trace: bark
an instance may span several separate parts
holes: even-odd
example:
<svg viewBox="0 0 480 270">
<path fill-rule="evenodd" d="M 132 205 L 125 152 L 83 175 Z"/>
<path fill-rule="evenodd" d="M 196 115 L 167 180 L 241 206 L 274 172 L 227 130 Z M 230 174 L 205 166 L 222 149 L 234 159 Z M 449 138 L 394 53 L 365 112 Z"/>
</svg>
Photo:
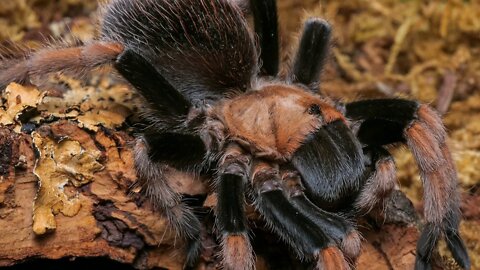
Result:
<svg viewBox="0 0 480 270">
<path fill-rule="evenodd" d="M 183 256 L 181 240 L 176 239 L 163 218 L 142 199 L 134 185 L 135 179 L 130 142 L 133 138 L 124 132 L 101 128 L 96 132 L 87 131 L 81 128 L 75 122 L 63 120 L 39 127 L 32 133 L 17 132 L 8 128 L 1 128 L 0 133 L 0 233 L 0 266 L 14 265 L 25 261 L 40 258 L 58 259 L 68 257 L 107 257 L 113 260 L 130 264 L 137 268 L 157 268 L 178 269 L 182 266 Z M 415 213 L 410 202 L 398 191 L 392 198 L 386 210 L 388 219 L 377 222 L 371 219 L 362 219 L 360 227 L 364 237 L 362 253 L 357 262 L 357 269 L 413 269 L 416 243 L 419 234 L 416 225 Z M 256 228 L 254 244 L 257 255 L 257 269 L 266 269 L 278 263 L 279 256 L 288 258 L 282 263 L 297 268 L 302 268 L 288 249 L 262 228 Z M 200 269 L 211 269 L 219 264 L 214 254 L 216 249 L 209 248 L 202 255 Z M 216 246 L 215 239 L 211 234 L 210 222 L 206 219 L 208 228 L 205 238 L 206 246 Z M 270 244 L 261 245 L 265 241 L 274 241 Z M 75 150 L 77 144 L 82 151 Z M 53 181 L 60 178 L 60 182 Z"/>
<path fill-rule="evenodd" d="M 130 137 L 122 132 L 111 133 L 105 130 L 94 133 L 88 133 L 71 122 L 65 121 L 42 127 L 38 132 L 42 137 L 58 141 L 67 139 L 79 143 L 84 151 L 99 152 L 98 160 L 104 167 L 93 175 L 93 180 L 78 185 L 72 176 L 81 170 L 71 170 L 67 173 L 60 170 L 59 166 L 46 168 L 53 171 L 49 175 L 58 174 L 65 179 L 60 190 L 49 190 L 41 196 L 42 187 L 38 185 L 52 179 L 39 178 L 33 173 L 36 161 L 37 165 L 36 174 L 44 176 L 45 172 L 39 172 L 38 168 L 44 161 L 40 150 L 33 145 L 32 135 L 20 133 L 4 128 L 0 132 L 1 161 L 0 170 L 2 177 L 0 184 L 0 257 L 0 266 L 13 265 L 30 258 L 45 258 L 56 259 L 66 257 L 90 257 L 105 256 L 117 261 L 131 263 L 136 267 L 149 268 L 156 266 L 172 269 L 180 268 L 182 258 L 181 254 L 173 256 L 178 251 L 173 247 L 174 239 L 171 230 L 167 230 L 165 221 L 147 205 L 139 207 L 142 203 L 137 195 L 130 188 L 135 180 L 131 152 L 127 145 Z M 79 209 L 72 212 L 64 210 L 69 203 L 79 205 Z M 53 215 L 54 222 L 45 222 L 49 215 Z M 34 227 L 46 228 L 44 232 L 40 229 L 34 231 Z M 48 197 L 39 201 L 40 196 Z M 49 204 L 49 200 L 55 201 Z"/>
</svg>

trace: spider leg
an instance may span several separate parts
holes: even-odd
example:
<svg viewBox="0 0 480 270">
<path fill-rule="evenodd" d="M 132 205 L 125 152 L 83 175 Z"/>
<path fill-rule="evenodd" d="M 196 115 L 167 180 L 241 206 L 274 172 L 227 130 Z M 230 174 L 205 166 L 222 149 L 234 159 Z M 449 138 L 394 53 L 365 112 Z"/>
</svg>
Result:
<svg viewBox="0 0 480 270">
<path fill-rule="evenodd" d="M 417 246 L 416 269 L 431 269 L 430 259 L 440 237 L 444 234 L 448 246 L 458 264 L 465 269 L 470 268 L 470 261 L 464 244 L 460 237 L 458 228 L 461 216 L 459 205 L 460 201 L 459 194 L 457 190 L 457 177 L 455 167 L 449 150 L 446 144 L 446 133 L 440 117 L 431 109 L 427 106 L 411 101 L 396 99 L 382 99 L 360 101 L 346 104 L 346 117 L 361 122 L 357 134 L 359 140 L 366 145 L 379 146 L 399 142 L 406 142 L 413 154 L 418 164 L 424 188 L 424 194 L 425 208 L 424 213 L 426 224 L 422 232 Z"/>
<path fill-rule="evenodd" d="M 385 199 L 389 196 L 396 186 L 396 168 L 394 160 L 390 153 L 382 147 L 378 146 L 373 147 L 368 147 L 364 149 L 364 153 L 368 158 L 370 162 L 371 173 L 367 176 L 368 178 L 354 204 L 357 209 L 365 212 L 369 212 L 378 206 L 381 206 Z"/>
<path fill-rule="evenodd" d="M 253 269 L 254 265 L 254 261 L 253 252 L 247 232 L 247 220 L 245 214 L 245 197 L 244 197 L 248 174 L 250 170 L 250 157 L 244 154 L 240 147 L 234 144 L 228 145 L 224 155 L 220 163 L 218 176 L 216 180 L 217 199 L 216 220 L 218 229 L 221 234 L 223 267 L 230 270 L 239 269 Z"/>
<path fill-rule="evenodd" d="M 250 0 L 250 4 L 254 18 L 254 23 L 255 31 L 259 39 L 261 53 L 260 58 L 262 62 L 261 73 L 268 76 L 276 76 L 279 68 L 279 48 L 277 22 L 276 0 Z"/>
<path fill-rule="evenodd" d="M 308 86 L 315 94 L 318 90 L 318 86 L 320 83 L 320 74 L 323 68 L 326 57 L 328 53 L 331 34 L 331 27 L 325 20 L 317 18 L 310 18 L 305 23 L 304 29 L 290 75 L 290 80 L 295 83 L 300 83 Z"/>
<path fill-rule="evenodd" d="M 83 74 L 87 71 L 100 66 L 113 63 L 119 54 L 124 50 L 121 44 L 110 42 L 104 42 L 98 41 L 84 46 L 65 48 L 46 48 L 35 52 L 21 60 L 13 60 L 9 61 L 9 67 L 0 71 L 0 90 L 5 88 L 10 82 L 25 83 L 33 76 L 40 75 L 44 75 L 55 72 L 71 72 L 77 74 Z"/>
<path fill-rule="evenodd" d="M 291 163 L 301 175 L 305 191 L 310 199 L 322 209 L 335 211 L 349 206 L 362 185 L 365 171 L 365 164 L 361 146 L 355 136 L 343 120 L 335 120 L 314 131 L 293 154 Z"/>
<path fill-rule="evenodd" d="M 199 114 L 191 117 L 191 103 L 179 92 L 143 57 L 130 49 L 126 49 L 120 54 L 115 63 L 115 67 L 123 77 L 127 79 L 144 98 L 149 103 L 149 108 L 154 111 L 146 110 L 141 116 L 147 126 L 142 132 L 146 140 L 152 149 L 149 153 L 151 159 L 155 161 L 160 161 L 176 167 L 183 167 L 194 164 L 200 164 L 207 153 L 206 145 L 198 134 L 189 132 L 191 126 L 198 126 L 203 120 L 203 115 Z"/>
<path fill-rule="evenodd" d="M 201 248 L 200 230 L 201 226 L 200 222 L 191 209 L 182 203 L 180 194 L 173 189 L 167 181 L 168 173 L 168 168 L 165 164 L 152 161 L 149 155 L 149 149 L 150 147 L 144 138 L 140 137 L 136 140 L 134 156 L 135 156 L 135 165 L 137 173 L 138 181 L 142 188 L 142 190 L 152 203 L 155 209 L 164 215 L 179 237 L 187 240 L 187 249 L 186 266 L 193 266 L 198 259 Z"/>
<path fill-rule="evenodd" d="M 178 91 L 157 71 L 155 67 L 148 62 L 145 58 L 130 49 L 125 49 L 118 57 L 115 63 L 115 67 L 123 77 L 127 79 L 154 109 L 159 111 L 163 115 L 167 114 L 171 116 L 186 116 L 191 106 L 190 102 L 185 99 L 182 94 Z"/>
<path fill-rule="evenodd" d="M 347 258 L 353 260 L 359 255 L 361 247 L 361 239 L 359 234 L 355 229 L 352 224 L 343 217 L 326 211 L 318 207 L 308 199 L 304 192 L 305 188 L 304 189 L 300 175 L 296 172 L 288 171 L 282 171 L 282 179 L 286 193 L 288 194 L 290 201 L 301 213 L 307 217 L 318 226 L 331 238 L 335 241 Z"/>
<path fill-rule="evenodd" d="M 350 268 L 341 250 L 337 247 L 335 242 L 327 233 L 336 233 L 342 228 L 336 228 L 332 225 L 327 231 L 323 231 L 329 226 L 325 226 L 326 222 L 321 222 L 322 226 L 318 225 L 312 215 L 316 218 L 320 218 L 319 212 L 306 214 L 304 209 L 301 209 L 302 203 L 301 196 L 296 202 L 292 202 L 286 192 L 277 168 L 273 167 L 266 163 L 260 162 L 255 166 L 252 179 L 254 188 L 255 204 L 256 208 L 274 231 L 293 249 L 301 259 L 316 260 L 316 269 L 324 269 L 328 270 L 339 269 L 350 269 Z M 332 220 L 332 224 L 337 222 Z M 328 220 L 327 216 L 324 220 Z"/>
<path fill-rule="evenodd" d="M 184 168 L 188 170 L 193 168 L 193 166 L 202 164 L 204 158 L 207 152 L 206 147 L 200 137 L 194 134 L 168 133 L 161 133 L 152 131 L 149 127 L 143 133 L 144 139 L 150 146 L 149 156 L 152 161 L 165 163 L 179 169 Z"/>
</svg>

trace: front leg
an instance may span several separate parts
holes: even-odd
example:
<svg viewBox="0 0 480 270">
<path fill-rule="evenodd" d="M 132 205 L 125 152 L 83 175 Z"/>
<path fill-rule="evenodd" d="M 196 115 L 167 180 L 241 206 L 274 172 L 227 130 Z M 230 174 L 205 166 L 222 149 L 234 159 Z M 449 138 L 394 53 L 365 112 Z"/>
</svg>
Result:
<svg viewBox="0 0 480 270">
<path fill-rule="evenodd" d="M 302 260 L 313 262 L 315 270 L 347 270 L 351 269 L 344 255 L 355 257 L 358 251 L 359 241 L 358 235 L 348 223 L 348 221 L 339 216 L 323 211 L 310 202 L 303 192 L 303 188 L 299 188 L 299 179 L 289 179 L 288 175 L 282 180 L 277 165 L 262 161 L 256 160 L 253 167 L 251 180 L 253 188 L 254 205 L 272 231 L 294 250 L 298 257 Z"/>
<path fill-rule="evenodd" d="M 426 223 L 417 246 L 416 269 L 431 269 L 430 260 L 434 249 L 442 233 L 446 238 L 447 244 L 458 264 L 465 269 L 470 269 L 470 261 L 464 244 L 460 237 L 458 228 L 461 215 L 459 207 L 460 200 L 457 188 L 458 184 L 456 170 L 449 150 L 446 144 L 447 137 L 444 126 L 438 114 L 428 106 L 417 102 L 398 99 L 381 99 L 355 102 L 346 105 L 346 116 L 351 119 L 360 123 L 357 135 L 359 139 L 363 144 L 371 146 L 380 146 L 400 142 L 406 143 L 412 152 L 418 164 L 424 188 L 424 195 L 425 207 L 424 214 Z"/>
<path fill-rule="evenodd" d="M 247 220 L 245 212 L 245 196 L 247 181 L 250 169 L 251 157 L 245 153 L 238 145 L 231 143 L 226 147 L 225 152 L 219 163 L 218 173 L 215 184 L 217 193 L 216 222 L 217 227 L 221 235 L 222 248 L 221 255 L 223 262 L 223 268 L 230 270 L 249 270 L 254 268 L 254 260 L 252 248 L 249 240 Z"/>
</svg>

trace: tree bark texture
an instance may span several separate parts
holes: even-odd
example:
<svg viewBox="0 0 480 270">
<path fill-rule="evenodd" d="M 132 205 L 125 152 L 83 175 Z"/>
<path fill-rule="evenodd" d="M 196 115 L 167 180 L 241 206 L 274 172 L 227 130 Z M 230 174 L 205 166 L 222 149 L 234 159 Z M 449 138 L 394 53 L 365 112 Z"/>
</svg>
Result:
<svg viewBox="0 0 480 270">
<path fill-rule="evenodd" d="M 83 127 L 75 117 L 66 120 L 61 118 L 28 130 L 28 124 L 0 128 L 0 266 L 14 265 L 35 258 L 107 257 L 113 260 L 131 264 L 136 268 L 147 269 L 157 267 L 169 269 L 180 269 L 184 260 L 182 239 L 175 239 L 175 234 L 160 214 L 153 211 L 147 202 L 139 194 L 134 184 L 136 179 L 133 163 L 131 143 L 133 139 L 127 132 L 101 126 L 93 130 Z M 418 236 L 415 213 L 411 204 L 401 192 L 396 192 L 386 207 L 388 219 L 379 222 L 366 218 L 360 220 L 360 227 L 364 237 L 362 253 L 357 262 L 358 269 L 412 269 L 415 255 L 415 247 Z M 285 266 L 302 269 L 303 265 L 297 262 L 293 253 L 260 225 L 253 237 L 258 269 L 272 269 L 279 257 L 286 257 Z M 218 251 L 210 222 L 206 222 L 206 231 L 203 242 L 207 248 L 203 253 L 199 269 L 213 269 L 220 264 L 214 253 Z M 215 202 L 207 199 L 204 207 L 211 215 Z"/>
</svg>

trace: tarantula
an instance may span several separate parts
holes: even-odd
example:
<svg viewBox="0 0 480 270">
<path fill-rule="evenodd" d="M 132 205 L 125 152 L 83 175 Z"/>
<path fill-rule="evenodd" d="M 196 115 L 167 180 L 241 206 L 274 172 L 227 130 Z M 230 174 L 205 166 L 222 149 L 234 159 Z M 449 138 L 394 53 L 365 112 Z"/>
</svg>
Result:
<svg viewBox="0 0 480 270">
<path fill-rule="evenodd" d="M 318 93 L 321 71 L 328 51 L 331 29 L 327 22 L 318 18 L 309 18 L 305 23 L 296 54 L 288 74 L 279 76 L 279 56 L 276 7 L 275 0 L 252 0 L 248 5 L 254 17 L 254 32 L 248 28 L 244 9 L 238 3 L 227 0 L 113 0 L 103 7 L 100 37 L 86 45 L 41 49 L 0 72 L 0 87 L 4 88 L 9 82 L 27 82 L 31 76 L 63 71 L 81 72 L 111 63 L 142 97 L 141 119 L 145 127 L 135 140 L 135 163 L 139 180 L 149 198 L 188 243 L 186 265 L 194 265 L 200 250 L 200 221 L 168 182 L 169 175 L 176 170 L 213 175 L 213 183 L 217 198 L 216 219 L 224 267 L 228 269 L 253 269 L 254 263 L 245 208 L 249 197 L 260 215 L 276 234 L 302 259 L 313 262 L 316 269 L 349 269 L 360 250 L 360 236 L 348 216 L 370 211 L 389 195 L 395 185 L 395 163 L 384 146 L 395 143 L 407 143 L 418 163 L 424 187 L 425 211 L 425 224 L 417 246 L 416 269 L 431 269 L 431 256 L 440 237 L 444 236 L 455 260 L 465 269 L 470 267 L 469 259 L 458 229 L 460 217 L 456 170 L 445 141 L 447 136 L 439 115 L 426 105 L 413 101 L 398 99 L 366 100 L 343 104 Z"/>
</svg>

